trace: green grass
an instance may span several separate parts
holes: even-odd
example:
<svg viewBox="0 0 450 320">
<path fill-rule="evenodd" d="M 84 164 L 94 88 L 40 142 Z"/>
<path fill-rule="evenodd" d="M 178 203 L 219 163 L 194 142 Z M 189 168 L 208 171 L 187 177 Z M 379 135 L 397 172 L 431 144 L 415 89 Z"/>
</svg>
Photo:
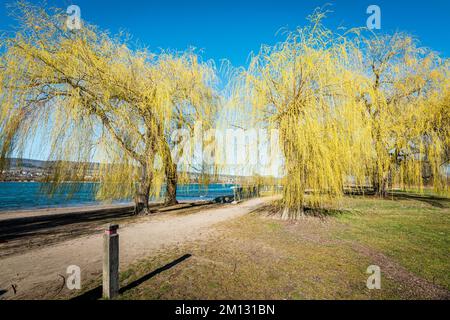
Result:
<svg viewBox="0 0 450 320">
<path fill-rule="evenodd" d="M 337 220 L 349 227 L 338 235 L 346 239 L 356 241 L 367 245 L 394 259 L 404 267 L 415 274 L 430 281 L 450 289 L 450 200 L 436 197 L 416 197 L 402 196 L 401 199 L 392 200 L 366 199 L 359 198 L 345 200 L 345 208 L 360 213 L 338 216 Z"/>
</svg>

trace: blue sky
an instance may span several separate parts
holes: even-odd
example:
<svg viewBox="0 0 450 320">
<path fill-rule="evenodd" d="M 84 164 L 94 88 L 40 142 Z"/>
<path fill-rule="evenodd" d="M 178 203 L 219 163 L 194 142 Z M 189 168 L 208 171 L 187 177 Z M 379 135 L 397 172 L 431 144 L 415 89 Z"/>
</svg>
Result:
<svg viewBox="0 0 450 320">
<path fill-rule="evenodd" d="M 225 58 L 230 60 L 234 66 L 242 66 L 246 64 L 250 51 L 258 51 L 261 44 L 272 44 L 281 39 L 281 35 L 276 36 L 276 31 L 283 27 L 291 29 L 306 24 L 306 17 L 317 7 L 331 2 L 329 8 L 335 12 L 330 13 L 326 23 L 330 28 L 365 26 L 368 15 L 365 10 L 373 3 L 381 7 L 382 32 L 405 31 L 418 37 L 423 45 L 432 48 L 446 57 L 450 57 L 450 0 L 429 0 L 425 1 L 403 0 L 388 1 L 382 0 L 299 0 L 295 1 L 278 0 L 238 1 L 234 0 L 224 1 L 204 1 L 194 0 L 190 1 L 112 0 L 47 0 L 48 6 L 66 7 L 71 4 L 77 4 L 81 9 L 82 18 L 114 33 L 125 30 L 141 43 L 155 50 L 159 48 L 182 49 L 192 46 L 203 50 L 203 57 L 218 61 Z M 4 0 L 0 6 L 0 30 L 9 30 L 15 22 L 7 16 L 5 4 L 12 1 Z M 40 3 L 41 1 L 30 1 Z"/>
</svg>

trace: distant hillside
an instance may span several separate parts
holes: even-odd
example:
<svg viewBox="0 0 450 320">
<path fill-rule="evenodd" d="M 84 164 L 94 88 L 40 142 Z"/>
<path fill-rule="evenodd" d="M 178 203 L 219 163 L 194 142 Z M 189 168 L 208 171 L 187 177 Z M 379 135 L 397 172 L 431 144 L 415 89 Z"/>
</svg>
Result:
<svg viewBox="0 0 450 320">
<path fill-rule="evenodd" d="M 42 181 L 49 176 L 51 169 L 54 165 L 56 161 L 46 161 L 29 159 L 19 158 L 6 158 L 6 166 L 0 174 L 0 181 Z M 90 181 L 98 168 L 98 163 L 87 163 L 88 167 L 88 171 L 86 177 L 86 181 Z"/>
<path fill-rule="evenodd" d="M 0 172 L 0 181 L 26 181 L 41 180 L 48 175 L 52 166 L 54 165 L 55 161 L 47 161 L 19 158 L 7 158 L 7 165 L 3 172 Z M 245 181 L 250 178 L 247 176 L 239 176 L 227 174 L 219 174 L 210 177 L 212 182 L 233 183 L 238 180 Z M 95 162 L 87 163 L 88 167 L 88 173 L 89 179 L 95 176 L 100 164 Z M 192 171 L 183 171 L 188 174 L 192 183 L 198 182 L 200 178 L 204 178 L 204 174 Z"/>
<path fill-rule="evenodd" d="M 37 160 L 22 158 L 7 158 L 7 166 L 9 170 L 20 169 L 25 169 L 29 168 L 38 169 L 46 169 L 52 166 L 55 162 L 56 161 L 49 161 Z M 93 163 L 88 163 L 91 169 L 97 168 L 99 164 L 97 163 L 91 162 Z"/>
<path fill-rule="evenodd" d="M 28 168 L 41 169 L 45 169 L 51 166 L 52 162 L 47 161 L 35 160 L 31 159 L 9 158 L 7 160 L 7 165 L 8 169 L 12 170 L 17 169 L 24 169 Z"/>
</svg>

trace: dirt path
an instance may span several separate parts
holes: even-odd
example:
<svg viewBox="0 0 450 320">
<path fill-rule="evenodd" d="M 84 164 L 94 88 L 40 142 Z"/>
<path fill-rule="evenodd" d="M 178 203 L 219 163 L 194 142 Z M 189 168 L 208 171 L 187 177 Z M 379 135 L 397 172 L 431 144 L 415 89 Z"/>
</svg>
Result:
<svg viewBox="0 0 450 320">
<path fill-rule="evenodd" d="M 74 264 L 81 268 L 82 283 L 97 276 L 101 273 L 102 259 L 102 232 L 96 234 L 74 239 L 57 244 L 0 259 L 0 299 L 47 299 L 58 298 L 59 289 L 55 293 L 55 288 L 63 288 L 67 267 Z M 172 245 L 186 241 L 200 239 L 211 233 L 213 225 L 251 212 L 273 198 L 260 198 L 250 200 L 237 205 L 230 205 L 220 208 L 205 210 L 197 213 L 179 216 L 171 215 L 150 216 L 135 224 L 129 225 L 119 230 L 120 238 L 120 265 L 123 270 L 128 265 L 162 248 L 166 245 Z"/>
</svg>

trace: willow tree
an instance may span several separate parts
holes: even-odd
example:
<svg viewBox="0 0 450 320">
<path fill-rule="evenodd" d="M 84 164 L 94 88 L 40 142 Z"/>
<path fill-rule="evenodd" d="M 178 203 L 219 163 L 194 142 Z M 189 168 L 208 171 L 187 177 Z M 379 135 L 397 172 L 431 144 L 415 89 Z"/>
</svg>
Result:
<svg viewBox="0 0 450 320">
<path fill-rule="evenodd" d="M 303 214 L 306 207 L 320 207 L 343 194 L 344 186 L 347 176 L 353 176 L 355 185 L 363 185 L 365 175 L 364 168 L 370 147 L 370 132 L 367 128 L 364 115 L 364 104 L 354 98 L 356 85 L 359 79 L 350 67 L 353 50 L 347 41 L 324 27 L 321 22 L 325 13 L 318 11 L 310 17 L 311 25 L 288 34 L 286 40 L 271 47 L 263 46 L 258 54 L 254 56 L 245 75 L 245 84 L 257 120 L 279 130 L 280 146 L 283 154 L 284 164 L 282 211 L 285 217 L 296 217 Z"/>
<path fill-rule="evenodd" d="M 431 179 L 436 192 L 444 194 L 448 196 L 450 193 L 450 183 L 449 179 L 450 173 L 450 77 L 448 61 L 446 63 L 446 70 L 435 74 L 441 80 L 439 89 L 432 93 L 432 95 L 421 104 L 420 112 L 423 116 L 421 126 L 422 135 L 425 146 L 425 150 L 424 159 L 429 168 L 427 173 L 425 169 L 421 174 L 425 181 Z"/>
<path fill-rule="evenodd" d="M 380 195 L 385 196 L 389 184 L 410 185 L 421 187 L 427 174 L 423 171 L 426 165 L 433 174 L 433 179 L 436 190 L 443 189 L 443 180 L 442 167 L 449 138 L 446 120 L 446 109 L 441 107 L 448 89 L 448 62 L 439 58 L 434 52 L 417 46 L 417 42 L 409 36 L 401 33 L 359 38 L 361 52 L 363 73 L 367 76 L 359 87 L 361 91 L 358 96 L 364 101 L 373 147 L 373 155 L 369 169 L 374 190 Z"/>
<path fill-rule="evenodd" d="M 176 164 L 173 160 L 170 148 L 170 130 L 175 127 L 189 126 L 193 119 L 207 115 L 215 94 L 211 86 L 215 72 L 210 64 L 201 62 L 192 51 L 178 53 L 174 52 L 151 53 L 146 50 L 131 50 L 122 37 L 112 37 L 94 26 L 84 23 L 81 30 L 68 30 L 65 24 L 66 15 L 57 10 L 50 14 L 25 2 L 20 2 L 15 6 L 20 26 L 12 36 L 5 35 L 2 40 L 0 63 L 0 143 L 2 165 L 7 156 L 14 152 L 20 155 L 39 132 L 43 132 L 42 147 L 50 146 L 49 160 L 53 160 L 51 180 L 53 186 L 57 186 L 66 181 L 82 180 L 90 169 L 89 162 L 95 159 L 102 163 L 96 173 L 101 184 L 96 197 L 103 199 L 134 197 L 137 212 L 147 212 L 150 195 L 157 195 L 164 179 L 167 183 L 169 203 L 176 201 Z"/>
</svg>

